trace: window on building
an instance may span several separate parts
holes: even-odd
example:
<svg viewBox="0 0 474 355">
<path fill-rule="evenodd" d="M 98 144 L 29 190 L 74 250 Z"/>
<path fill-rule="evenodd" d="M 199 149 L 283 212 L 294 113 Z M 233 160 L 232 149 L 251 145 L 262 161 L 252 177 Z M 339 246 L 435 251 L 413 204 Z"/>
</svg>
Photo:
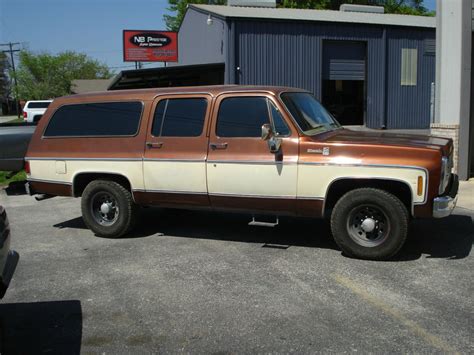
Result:
<svg viewBox="0 0 474 355">
<path fill-rule="evenodd" d="M 417 58 L 418 50 L 415 48 L 402 48 L 401 55 L 401 86 L 417 86 Z"/>
<path fill-rule="evenodd" d="M 54 114 L 49 123 L 44 135 L 45 137 L 72 136 L 131 136 L 135 135 L 138 131 L 142 109 L 142 102 L 110 102 L 108 103 L 93 103 L 66 105 L 59 108 Z"/>
<path fill-rule="evenodd" d="M 203 98 L 186 98 L 184 99 L 169 99 L 160 101 L 155 110 L 152 132 L 153 136 L 172 137 L 196 137 L 201 135 L 203 129 L 207 107 L 207 100 Z"/>
<path fill-rule="evenodd" d="M 270 122 L 266 97 L 236 97 L 225 99 L 221 102 L 218 115 L 216 134 L 220 137 L 261 137 L 261 128 L 263 124 Z"/>
</svg>

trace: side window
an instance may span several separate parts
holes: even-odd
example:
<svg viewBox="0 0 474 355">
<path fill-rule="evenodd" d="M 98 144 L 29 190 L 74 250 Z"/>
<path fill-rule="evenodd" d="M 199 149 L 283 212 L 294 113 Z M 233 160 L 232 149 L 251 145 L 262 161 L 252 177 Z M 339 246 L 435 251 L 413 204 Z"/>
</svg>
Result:
<svg viewBox="0 0 474 355">
<path fill-rule="evenodd" d="M 418 50 L 415 48 L 401 48 L 401 86 L 417 86 L 417 56 Z"/>
<path fill-rule="evenodd" d="M 269 102 L 270 108 L 273 121 L 275 130 L 277 134 L 281 136 L 285 136 L 290 134 L 290 131 L 281 113 L 270 100 Z"/>
<path fill-rule="evenodd" d="M 262 125 L 270 122 L 268 112 L 267 99 L 264 97 L 236 97 L 234 98 L 227 98 L 222 101 L 219 108 L 216 131 L 217 136 L 222 137 L 260 137 Z"/>
<path fill-rule="evenodd" d="M 105 102 L 99 103 L 75 104 L 62 106 L 55 112 L 46 129 L 44 135 L 46 137 L 76 137 L 81 136 L 85 137 L 102 136 L 134 136 L 138 131 L 142 109 L 142 102 Z"/>
<path fill-rule="evenodd" d="M 156 137 L 160 136 L 165 137 L 196 137 L 201 135 L 203 129 L 207 107 L 207 100 L 203 98 L 187 98 L 183 99 L 168 99 L 160 101 L 155 110 L 154 119 L 152 129 L 152 135 Z"/>
</svg>

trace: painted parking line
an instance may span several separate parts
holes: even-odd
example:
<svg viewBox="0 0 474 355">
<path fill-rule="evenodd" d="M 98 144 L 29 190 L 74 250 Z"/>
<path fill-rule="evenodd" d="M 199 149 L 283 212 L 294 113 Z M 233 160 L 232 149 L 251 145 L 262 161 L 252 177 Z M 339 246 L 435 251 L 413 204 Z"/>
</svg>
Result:
<svg viewBox="0 0 474 355">
<path fill-rule="evenodd" d="M 362 288 L 355 282 L 348 278 L 339 274 L 334 274 L 330 276 L 339 284 L 345 287 L 364 300 L 407 327 L 411 332 L 422 339 L 433 347 L 450 354 L 459 354 L 459 352 L 434 334 L 432 334 L 422 327 L 413 321 L 405 317 L 400 311 L 386 303 L 383 300 L 372 295 Z"/>
</svg>

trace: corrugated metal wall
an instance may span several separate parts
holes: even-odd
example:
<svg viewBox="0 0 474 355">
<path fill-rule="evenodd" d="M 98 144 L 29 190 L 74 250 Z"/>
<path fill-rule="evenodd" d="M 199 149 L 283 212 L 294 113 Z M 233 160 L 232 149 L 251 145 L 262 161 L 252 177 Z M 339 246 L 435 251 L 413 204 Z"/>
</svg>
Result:
<svg viewBox="0 0 474 355">
<path fill-rule="evenodd" d="M 367 77 L 366 84 L 367 94 L 366 123 L 368 127 L 378 128 L 387 123 L 387 128 L 429 128 L 429 105 L 430 85 L 434 78 L 434 57 L 423 55 L 424 37 L 434 38 L 434 30 L 427 30 L 388 28 L 386 33 L 382 26 L 321 23 L 281 22 L 237 20 L 231 24 L 234 48 L 229 48 L 229 54 L 235 58 L 234 68 L 240 68 L 235 74 L 235 83 L 242 84 L 269 85 L 283 85 L 303 88 L 313 92 L 317 98 L 321 100 L 322 60 L 322 49 L 324 40 L 362 41 L 367 43 Z M 403 45 L 415 45 L 419 47 L 419 79 L 417 87 L 404 90 L 408 87 L 400 87 L 400 52 Z M 391 58 L 386 60 L 387 53 Z"/>
<path fill-rule="evenodd" d="M 436 65 L 435 54 L 433 50 L 433 39 L 435 39 L 435 35 L 434 31 L 406 29 L 397 29 L 387 29 L 388 49 L 388 66 L 390 70 L 388 71 L 387 92 L 387 128 L 429 128 L 430 124 L 430 103 L 431 83 L 435 81 L 435 71 Z M 401 54 L 403 48 L 417 49 L 418 53 L 417 58 L 417 84 L 414 86 L 405 86 L 401 85 Z"/>
</svg>

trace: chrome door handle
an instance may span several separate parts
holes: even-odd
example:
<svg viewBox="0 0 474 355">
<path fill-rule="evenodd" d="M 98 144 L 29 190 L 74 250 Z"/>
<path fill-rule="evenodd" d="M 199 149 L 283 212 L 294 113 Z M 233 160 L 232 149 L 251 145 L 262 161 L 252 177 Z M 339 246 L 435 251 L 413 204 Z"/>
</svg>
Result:
<svg viewBox="0 0 474 355">
<path fill-rule="evenodd" d="M 211 143 L 210 145 L 211 149 L 215 150 L 218 149 L 226 149 L 228 145 L 227 143 Z"/>
<path fill-rule="evenodd" d="M 163 145 L 163 143 L 161 142 L 146 142 L 146 146 L 149 148 L 161 148 Z"/>
</svg>

